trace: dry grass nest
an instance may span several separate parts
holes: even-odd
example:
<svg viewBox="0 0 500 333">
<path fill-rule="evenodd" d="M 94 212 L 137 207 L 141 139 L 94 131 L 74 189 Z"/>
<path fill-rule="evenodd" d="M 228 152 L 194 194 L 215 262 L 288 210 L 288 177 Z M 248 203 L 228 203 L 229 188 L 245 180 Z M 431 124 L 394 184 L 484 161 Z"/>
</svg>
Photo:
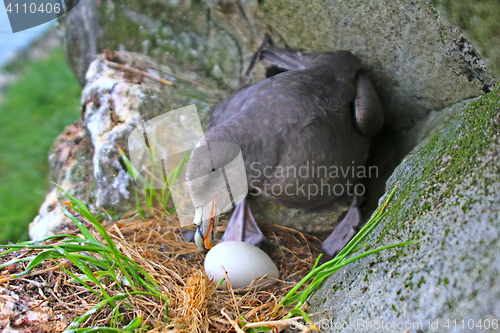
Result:
<svg viewBox="0 0 500 333">
<path fill-rule="evenodd" d="M 244 294 L 234 293 L 230 286 L 225 290 L 216 289 L 214 283 L 208 279 L 203 269 L 204 255 L 193 243 L 183 241 L 177 219 L 154 210 L 149 219 L 144 220 L 137 214 L 130 214 L 107 229 L 111 238 L 121 252 L 141 266 L 160 286 L 162 294 L 170 300 L 164 303 L 156 298 L 143 295 L 131 296 L 120 304 L 121 322 L 129 322 L 138 317 L 143 317 L 143 327 L 148 327 L 150 332 L 243 332 L 240 327 L 242 323 L 268 322 L 276 333 L 284 329 L 291 322 L 282 320 L 288 312 L 286 308 L 280 308 L 279 303 L 289 290 L 309 272 L 320 252 L 316 247 L 321 243 L 318 239 L 291 229 L 274 225 L 264 225 L 263 230 L 270 242 L 270 256 L 279 268 L 281 279 L 273 286 L 264 290 L 250 289 Z M 100 301 L 99 297 L 75 281 L 61 266 L 77 275 L 83 273 L 66 259 L 62 258 L 44 262 L 24 278 L 7 280 L 0 283 L 0 293 L 10 290 L 20 294 L 38 307 L 42 305 L 49 308 L 52 322 L 59 322 L 59 326 L 52 324 L 49 331 L 64 329 L 64 324 L 83 314 Z M 104 306 L 84 322 L 81 327 L 109 326 L 114 314 L 110 306 Z M 3 276 L 24 270 L 28 263 L 17 263 L 0 271 Z M 0 263 L 13 257 L 34 255 L 33 250 L 20 250 L 0 258 Z M 120 292 L 114 281 L 104 281 L 107 293 L 111 296 Z M 227 223 L 221 222 L 217 232 L 223 232 Z M 2 318 L 0 312 L 0 324 L 16 318 Z M 102 241 L 101 236 L 89 226 L 95 237 Z M 11 320 L 11 326 L 16 324 Z"/>
</svg>

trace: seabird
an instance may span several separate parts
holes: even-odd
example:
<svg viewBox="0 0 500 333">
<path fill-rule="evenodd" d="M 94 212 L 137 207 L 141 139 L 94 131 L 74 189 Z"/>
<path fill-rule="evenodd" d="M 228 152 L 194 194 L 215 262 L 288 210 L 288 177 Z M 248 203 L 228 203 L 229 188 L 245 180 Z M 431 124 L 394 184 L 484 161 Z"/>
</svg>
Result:
<svg viewBox="0 0 500 333">
<path fill-rule="evenodd" d="M 215 215 L 217 202 L 216 198 L 207 198 L 206 186 L 194 185 L 189 181 L 203 175 L 208 175 L 231 161 L 232 153 L 212 153 L 210 147 L 216 143 L 225 142 L 236 144 L 241 149 L 250 190 L 256 191 L 268 198 L 289 207 L 312 211 L 325 210 L 336 201 L 349 195 L 347 186 L 362 182 L 352 172 L 342 173 L 333 177 L 327 173 L 315 174 L 313 168 L 318 171 L 334 167 L 340 170 L 366 166 L 371 137 L 379 132 L 383 124 L 383 112 L 376 92 L 359 59 L 350 51 L 314 52 L 300 52 L 266 45 L 265 40 L 254 56 L 251 65 L 244 78 L 244 84 L 232 95 L 215 106 L 211 114 L 207 132 L 204 139 L 208 147 L 209 163 L 205 154 L 194 149 L 186 169 L 186 178 L 193 202 L 197 202 L 195 221 L 197 228 L 195 240 L 199 247 L 210 248 L 217 219 Z M 237 205 L 221 241 L 242 240 L 255 245 L 266 240 L 253 217 L 246 198 Z M 328 255 L 333 256 L 340 251 L 355 234 L 363 222 L 356 196 L 352 195 L 350 210 L 340 224 L 323 243 L 322 248 Z M 256 63 L 261 60 L 271 65 L 267 70 L 268 79 L 250 85 Z M 313 188 L 321 189 L 313 195 L 307 191 Z M 307 175 L 298 174 L 298 170 L 308 171 Z M 211 215 L 207 219 L 207 209 Z"/>
</svg>

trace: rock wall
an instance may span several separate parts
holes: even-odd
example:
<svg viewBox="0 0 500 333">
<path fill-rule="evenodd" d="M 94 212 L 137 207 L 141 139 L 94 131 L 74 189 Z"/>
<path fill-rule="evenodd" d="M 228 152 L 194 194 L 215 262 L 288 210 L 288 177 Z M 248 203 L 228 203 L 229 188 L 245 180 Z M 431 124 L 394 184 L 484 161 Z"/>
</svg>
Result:
<svg viewBox="0 0 500 333">
<path fill-rule="evenodd" d="M 465 34 L 474 46 L 478 53 L 483 57 L 490 68 L 498 75 L 500 75 L 500 36 L 498 32 L 500 29 L 500 7 L 497 0 L 474 1 L 466 0 L 432 0 L 432 3 L 436 5 L 449 19 L 454 24 Z"/>
<path fill-rule="evenodd" d="M 430 331 L 429 324 L 438 322 L 439 326 L 433 329 L 438 332 L 467 330 L 470 323 L 475 322 L 470 332 L 497 331 L 491 323 L 500 317 L 500 261 L 499 257 L 500 207 L 500 89 L 496 88 L 493 92 L 474 100 L 464 101 L 447 109 L 443 115 L 450 120 L 443 129 L 435 128 L 429 132 L 423 143 L 416 147 L 396 169 L 387 184 L 388 192 L 398 182 L 399 187 L 381 224 L 369 238 L 371 248 L 415 239 L 418 244 L 395 250 L 387 250 L 354 263 L 330 278 L 312 298 L 310 312 L 327 311 L 330 320 L 321 322 L 326 332 L 373 332 L 365 323 L 370 322 L 384 332 L 400 332 L 409 327 L 395 325 L 410 325 L 411 332 Z M 348 326 L 339 330 L 334 327 L 351 322 L 361 326 Z M 380 329 L 382 320 L 394 326 Z M 423 329 L 417 330 L 413 323 L 422 323 Z M 478 327 L 489 321 L 489 329 Z M 439 119 L 435 119 L 434 124 L 442 123 Z M 462 319 L 466 326 L 462 328 Z"/>
</svg>

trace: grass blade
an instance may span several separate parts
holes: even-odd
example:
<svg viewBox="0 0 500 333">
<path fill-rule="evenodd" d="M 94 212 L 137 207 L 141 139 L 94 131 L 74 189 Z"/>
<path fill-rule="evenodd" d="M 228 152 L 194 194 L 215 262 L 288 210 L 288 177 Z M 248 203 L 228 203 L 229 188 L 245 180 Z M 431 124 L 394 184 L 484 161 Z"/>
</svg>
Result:
<svg viewBox="0 0 500 333">
<path fill-rule="evenodd" d="M 402 247 L 416 243 L 415 241 L 411 241 L 395 244 L 380 247 L 366 251 L 357 255 L 350 256 L 367 246 L 367 244 L 361 246 L 359 245 L 378 224 L 382 220 L 385 215 L 385 209 L 392 198 L 398 186 L 397 184 L 393 189 L 382 207 L 379 207 L 366 224 L 334 258 L 318 267 L 319 257 L 316 261 L 311 271 L 300 281 L 296 284 L 282 300 L 275 313 L 282 307 L 296 304 L 294 308 L 288 313 L 287 318 L 291 317 L 300 306 L 304 304 L 311 294 L 315 292 L 326 278 L 345 266 L 351 263 L 367 256 L 389 248 Z M 300 292 L 297 291 L 307 282 L 313 279 L 306 289 Z"/>
</svg>

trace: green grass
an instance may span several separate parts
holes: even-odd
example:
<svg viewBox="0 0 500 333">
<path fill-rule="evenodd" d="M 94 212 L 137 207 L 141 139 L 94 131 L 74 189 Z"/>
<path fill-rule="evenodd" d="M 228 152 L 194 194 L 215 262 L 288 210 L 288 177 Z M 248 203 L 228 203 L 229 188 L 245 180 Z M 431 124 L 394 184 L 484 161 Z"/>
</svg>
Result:
<svg viewBox="0 0 500 333">
<path fill-rule="evenodd" d="M 144 197 L 146 206 L 149 212 L 155 207 L 159 207 L 160 209 L 164 209 L 167 214 L 171 215 L 175 213 L 175 207 L 166 207 L 171 198 L 171 192 L 168 184 L 174 184 L 177 179 L 180 175 L 184 166 L 189 159 L 190 154 L 186 153 L 180 163 L 168 174 L 165 184 L 165 188 L 161 189 L 155 189 L 153 186 L 154 182 L 154 172 L 147 174 L 145 178 L 134 166 L 121 147 L 118 147 L 122 160 L 126 166 L 129 175 L 144 186 Z M 143 219 L 146 219 L 146 214 L 141 206 L 138 189 L 139 188 L 135 187 L 136 209 Z M 153 168 L 162 168 L 162 166 L 158 164 L 158 162 L 150 148 L 146 146 L 145 149 L 153 162 Z"/>
<path fill-rule="evenodd" d="M 28 61 L 18 78 L 8 89 L 0 106 L 0 244 L 27 239 L 28 235 L 28 225 L 37 214 L 50 185 L 48 161 L 48 152 L 56 136 L 60 134 L 65 127 L 79 118 L 81 88 L 66 63 L 62 49 L 58 47 L 48 58 L 35 61 Z"/>
<path fill-rule="evenodd" d="M 137 329 L 142 325 L 142 317 L 134 317 L 123 330 L 119 328 L 124 318 L 123 309 L 120 305 L 121 300 L 127 302 L 133 295 L 151 296 L 163 303 L 168 303 L 169 299 L 159 291 L 160 287 L 142 267 L 119 251 L 106 231 L 84 203 L 66 192 L 62 188 L 55 184 L 70 200 L 70 206 L 78 213 L 87 219 L 95 228 L 102 238 L 102 242 L 98 241 L 90 231 L 64 207 L 60 206 L 66 216 L 72 220 L 80 231 L 83 237 L 71 235 L 57 235 L 48 237 L 40 241 L 30 241 L 7 245 L 0 245 L 0 249 L 8 248 L 0 254 L 0 256 L 22 249 L 41 250 L 36 256 L 27 258 L 19 257 L 0 265 L 0 270 L 10 265 L 28 260 L 31 262 L 24 271 L 10 276 L 0 276 L 0 283 L 27 275 L 37 266 L 48 259 L 66 258 L 84 274 L 76 275 L 63 266 L 56 262 L 58 266 L 78 283 L 84 286 L 91 292 L 98 296 L 102 300 L 82 315 L 77 316 L 64 332 L 96 332 L 127 333 Z M 110 327 L 78 328 L 89 318 L 107 305 L 113 309 L 113 315 Z M 165 310 L 165 319 L 168 324 L 168 306 Z M 125 303 L 124 308 L 132 308 L 131 304 Z M 52 241 L 47 245 L 45 241 Z M 116 294 L 111 297 L 110 292 Z M 93 289 L 92 285 L 98 287 Z"/>
<path fill-rule="evenodd" d="M 379 252 L 386 249 L 401 247 L 417 243 L 416 241 L 411 241 L 388 245 L 364 251 L 356 255 L 353 255 L 368 245 L 368 244 L 361 245 L 361 243 L 379 223 L 385 215 L 384 211 L 396 191 L 397 184 L 389 195 L 384 205 L 378 208 L 376 212 L 363 227 L 336 256 L 331 260 L 318 267 L 318 265 L 321 254 L 318 258 L 311 272 L 302 279 L 284 298 L 280 303 L 284 306 L 296 304 L 294 310 L 299 309 L 306 301 L 320 286 L 325 279 L 343 267 L 366 256 Z M 303 284 L 312 280 L 312 281 L 306 289 L 300 292 L 297 292 Z"/>
</svg>

